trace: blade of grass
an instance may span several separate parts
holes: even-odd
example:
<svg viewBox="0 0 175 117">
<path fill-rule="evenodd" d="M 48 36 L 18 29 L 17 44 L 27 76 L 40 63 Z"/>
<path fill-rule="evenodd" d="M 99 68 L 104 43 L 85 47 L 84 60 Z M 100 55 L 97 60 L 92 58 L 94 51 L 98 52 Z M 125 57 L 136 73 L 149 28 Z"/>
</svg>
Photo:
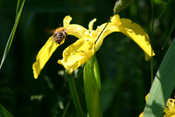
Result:
<svg viewBox="0 0 175 117">
<path fill-rule="evenodd" d="M 71 97 L 68 102 L 64 111 L 62 117 L 66 117 L 67 111 L 69 107 L 70 103 L 72 99 Z"/>
<path fill-rule="evenodd" d="M 84 116 L 83 112 L 79 98 L 75 83 L 74 77 L 71 75 L 67 73 L 66 72 L 66 77 L 68 81 L 69 85 L 72 98 L 76 109 L 77 113 L 79 117 L 83 117 Z"/>
<path fill-rule="evenodd" d="M 172 34 L 173 31 L 175 27 L 175 17 L 171 28 L 167 38 L 164 43 L 161 49 L 163 50 L 169 39 L 171 34 Z"/>
<path fill-rule="evenodd" d="M 11 45 L 13 41 L 13 40 L 16 30 L 18 24 L 22 11 L 25 1 L 26 0 L 23 0 L 23 2 L 18 13 L 17 13 L 14 26 L 13 27 L 10 35 L 6 44 L 6 45 L 3 56 L 1 61 L 0 68 L 1 69 L 4 62 L 10 49 Z M 20 0 L 18 0 L 17 7 L 18 7 Z"/>
<path fill-rule="evenodd" d="M 166 5 L 162 11 L 159 17 L 158 18 L 159 21 L 160 19 L 161 18 L 164 13 L 165 15 L 166 10 L 169 8 L 173 1 L 174 0 L 168 0 L 167 4 Z"/>
<path fill-rule="evenodd" d="M 151 0 L 151 42 L 150 40 L 151 46 L 154 38 L 154 2 L 155 1 Z M 151 85 L 153 81 L 153 76 L 154 78 L 153 74 L 154 70 L 153 72 L 153 59 L 152 57 L 150 61 L 151 73 Z"/>
<path fill-rule="evenodd" d="M 175 56 L 174 52 L 175 48 L 175 40 L 174 40 L 166 53 L 166 54 L 158 70 L 151 88 L 149 95 L 144 111 L 144 117 L 161 117 L 163 113 L 163 111 L 165 107 L 167 99 L 169 98 L 173 91 L 175 87 L 175 75 L 174 77 L 175 69 Z"/>
<path fill-rule="evenodd" d="M 18 0 L 17 4 L 16 13 L 16 17 L 20 11 L 21 8 L 19 7 L 23 5 L 22 4 L 24 0 Z"/>
<path fill-rule="evenodd" d="M 4 106 L 0 104 L 0 117 L 13 117 L 13 116 Z"/>
</svg>

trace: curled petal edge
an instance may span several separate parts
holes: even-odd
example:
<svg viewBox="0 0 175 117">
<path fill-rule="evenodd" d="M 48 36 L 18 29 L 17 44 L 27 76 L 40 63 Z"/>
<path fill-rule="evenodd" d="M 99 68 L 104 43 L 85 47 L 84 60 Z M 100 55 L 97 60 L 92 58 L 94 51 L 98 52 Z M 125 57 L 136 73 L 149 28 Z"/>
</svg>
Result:
<svg viewBox="0 0 175 117">
<path fill-rule="evenodd" d="M 70 74 L 72 74 L 72 72 L 87 61 L 94 53 L 94 41 L 91 41 L 84 38 L 82 38 L 78 40 L 74 43 L 66 48 L 63 52 L 63 58 L 62 60 L 58 60 L 58 64 L 59 64 L 63 65 L 66 70 Z"/>
</svg>

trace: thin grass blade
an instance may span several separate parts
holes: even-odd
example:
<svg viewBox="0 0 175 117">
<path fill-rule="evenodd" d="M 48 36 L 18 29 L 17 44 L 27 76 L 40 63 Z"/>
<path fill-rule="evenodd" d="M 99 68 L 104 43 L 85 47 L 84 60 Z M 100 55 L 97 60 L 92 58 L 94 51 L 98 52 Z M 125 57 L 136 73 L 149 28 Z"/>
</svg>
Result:
<svg viewBox="0 0 175 117">
<path fill-rule="evenodd" d="M 0 117 L 13 117 L 13 116 L 4 106 L 0 104 Z"/>
<path fill-rule="evenodd" d="M 68 81 L 70 89 L 71 94 L 75 107 L 76 110 L 79 117 L 83 117 L 84 116 L 83 112 L 79 98 L 77 90 L 75 83 L 74 77 L 71 75 L 67 73 L 66 72 L 66 77 Z"/>
<path fill-rule="evenodd" d="M 164 43 L 161 49 L 163 50 L 169 39 L 171 34 L 172 34 L 173 31 L 175 27 L 175 17 L 171 28 L 167 38 Z"/>
<path fill-rule="evenodd" d="M 159 21 L 160 19 L 163 15 L 164 13 L 165 15 L 166 10 L 169 8 L 173 1 L 174 0 L 168 0 L 166 5 L 163 9 L 161 13 L 158 18 Z"/>
<path fill-rule="evenodd" d="M 21 7 L 24 0 L 18 0 L 17 4 L 16 13 L 16 17 L 20 11 L 21 8 L 20 5 Z"/>
<path fill-rule="evenodd" d="M 16 30 L 18 24 L 22 11 L 25 1 L 26 0 L 23 0 L 23 2 L 18 13 L 17 14 L 15 21 L 15 23 L 12 30 L 7 42 L 6 45 L 3 56 L 1 61 L 0 68 L 1 69 L 4 62 L 10 49 L 11 45 L 13 41 L 13 40 Z M 18 4 L 19 4 L 20 0 L 18 0 Z M 18 5 L 16 6 L 18 7 Z"/>
</svg>

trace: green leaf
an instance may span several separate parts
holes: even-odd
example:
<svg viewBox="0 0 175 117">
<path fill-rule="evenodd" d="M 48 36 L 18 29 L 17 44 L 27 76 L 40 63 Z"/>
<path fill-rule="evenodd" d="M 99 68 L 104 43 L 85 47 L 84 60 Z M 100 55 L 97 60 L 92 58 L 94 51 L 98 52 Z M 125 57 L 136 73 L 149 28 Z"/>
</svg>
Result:
<svg viewBox="0 0 175 117">
<path fill-rule="evenodd" d="M 158 70 L 151 88 L 147 102 L 145 106 L 144 113 L 144 117 L 161 117 L 163 115 L 163 111 L 165 107 L 167 99 L 169 98 L 173 91 L 175 87 L 175 74 L 174 76 L 175 70 L 175 56 L 174 52 L 175 48 L 175 40 L 174 40 L 166 53 L 166 54 Z"/>
<path fill-rule="evenodd" d="M 128 6 L 131 1 L 132 0 L 116 0 L 116 2 L 113 9 L 114 14 L 117 14 L 118 13 L 123 9 Z"/>
<path fill-rule="evenodd" d="M 12 43 L 16 30 L 18 24 L 21 14 L 25 1 L 26 0 L 23 0 L 23 2 L 18 13 L 16 15 L 15 23 L 12 30 L 7 42 L 6 45 L 3 56 L 1 61 L 0 68 L 1 69 L 4 62 L 10 49 Z M 22 0 L 18 0 L 17 6 L 18 8 L 19 6 L 18 5 L 21 3 L 18 3 Z"/>
<path fill-rule="evenodd" d="M 13 117 L 13 116 L 4 106 L 0 104 L 0 117 Z"/>
<path fill-rule="evenodd" d="M 171 28 L 167 37 L 167 38 L 164 43 L 162 47 L 163 50 L 168 41 L 170 37 L 170 36 L 172 33 L 175 27 L 175 17 Z"/>
<path fill-rule="evenodd" d="M 16 17 L 20 11 L 21 8 L 19 7 L 22 6 L 23 0 L 18 0 L 17 4 L 16 13 Z"/>
<path fill-rule="evenodd" d="M 91 57 L 86 63 L 84 67 L 83 78 L 84 76 L 84 84 L 85 96 L 87 108 L 89 117 L 102 117 L 101 99 L 100 94 L 101 89 L 101 85 L 99 69 L 97 60 L 95 56 L 95 55 Z"/>
</svg>

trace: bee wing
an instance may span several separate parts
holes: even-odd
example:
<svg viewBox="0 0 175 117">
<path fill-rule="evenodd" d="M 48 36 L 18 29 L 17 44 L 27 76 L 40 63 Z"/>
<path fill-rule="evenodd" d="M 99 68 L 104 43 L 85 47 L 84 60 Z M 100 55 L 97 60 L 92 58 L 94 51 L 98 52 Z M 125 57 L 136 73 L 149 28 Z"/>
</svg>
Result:
<svg viewBox="0 0 175 117">
<path fill-rule="evenodd" d="M 47 29 L 43 31 L 47 32 L 45 33 L 53 34 L 54 33 L 56 29 L 52 29 L 52 30 Z"/>
</svg>

